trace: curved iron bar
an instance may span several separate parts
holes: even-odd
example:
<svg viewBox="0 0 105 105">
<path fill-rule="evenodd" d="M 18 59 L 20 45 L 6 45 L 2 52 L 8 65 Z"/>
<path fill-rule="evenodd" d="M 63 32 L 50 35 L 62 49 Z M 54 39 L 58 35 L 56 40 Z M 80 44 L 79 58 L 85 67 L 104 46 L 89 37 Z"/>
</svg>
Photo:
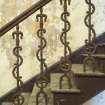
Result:
<svg viewBox="0 0 105 105">
<path fill-rule="evenodd" d="M 13 50 L 13 54 L 16 56 L 17 60 L 15 64 L 14 63 L 15 66 L 12 72 L 13 76 L 17 81 L 17 89 L 15 94 L 14 99 L 13 105 L 23 105 L 24 101 L 24 98 L 22 94 L 20 93 L 22 92 L 21 88 L 23 84 L 22 80 L 22 76 L 20 76 L 20 71 L 19 73 L 20 69 L 19 71 L 21 64 L 22 66 L 23 60 L 23 59 L 19 52 L 23 49 L 22 48 L 20 45 L 20 39 L 24 38 L 23 37 L 23 33 L 20 31 L 19 30 L 19 25 L 16 26 L 16 32 L 15 30 L 12 34 L 13 39 L 17 40 L 16 41 L 16 46 Z"/>
<path fill-rule="evenodd" d="M 46 22 L 47 16 L 46 14 L 43 14 L 43 8 L 40 9 L 40 15 L 39 13 L 36 17 L 38 23 L 39 21 L 40 27 L 41 28 L 37 31 L 37 35 L 40 40 L 40 45 L 37 47 L 39 48 L 36 54 L 36 56 L 40 63 L 40 76 L 41 77 L 37 78 L 37 80 L 36 84 L 39 89 L 40 87 L 40 91 L 37 93 L 36 98 L 36 105 L 39 105 L 40 103 L 40 101 L 39 101 L 41 97 L 42 97 L 45 103 L 42 104 L 44 105 L 48 105 L 48 97 L 45 91 L 44 92 L 44 88 L 46 88 L 48 83 L 47 79 L 44 75 L 43 72 L 44 74 L 44 70 L 47 70 L 47 64 L 45 62 L 45 58 L 43 56 L 43 51 L 47 44 L 47 42 L 43 35 L 46 33 L 46 29 L 44 27 L 44 22 Z"/>
<path fill-rule="evenodd" d="M 92 4 L 91 0 L 85 0 L 86 4 L 88 4 L 89 8 L 90 9 L 86 12 L 87 14 L 84 20 L 84 22 L 88 29 L 88 39 L 85 40 L 85 45 L 86 43 L 85 47 L 86 45 L 86 53 L 88 56 L 84 59 L 83 63 L 84 63 L 83 69 L 85 73 L 86 71 L 87 66 L 88 68 L 88 64 L 90 64 L 91 62 L 92 67 L 92 71 L 95 72 L 95 63 L 96 65 L 94 57 L 91 55 L 95 53 L 96 49 L 95 41 L 96 37 L 96 33 L 94 27 L 94 26 L 91 22 L 92 18 L 91 17 L 92 15 L 95 11 L 95 7 L 93 3 Z"/>
<path fill-rule="evenodd" d="M 64 78 L 67 78 L 68 82 L 68 87 L 71 88 L 72 88 L 71 82 L 71 78 L 69 74 L 69 77 L 68 74 L 72 72 L 71 71 L 72 66 L 71 61 L 69 61 L 67 56 L 70 55 L 71 55 L 71 49 L 69 45 L 69 42 L 67 40 L 67 32 L 70 30 L 71 26 L 70 22 L 67 20 L 67 17 L 71 15 L 70 14 L 67 9 L 67 6 L 70 5 L 71 0 L 60 0 L 61 5 L 63 5 L 64 12 L 61 14 L 61 19 L 64 23 L 64 28 L 61 30 L 63 31 L 60 37 L 60 40 L 61 42 L 64 46 L 64 57 L 61 58 L 60 65 L 61 69 L 64 73 L 60 78 L 60 83 L 59 88 L 62 89 L 63 88 L 63 84 L 62 83 Z"/>
</svg>

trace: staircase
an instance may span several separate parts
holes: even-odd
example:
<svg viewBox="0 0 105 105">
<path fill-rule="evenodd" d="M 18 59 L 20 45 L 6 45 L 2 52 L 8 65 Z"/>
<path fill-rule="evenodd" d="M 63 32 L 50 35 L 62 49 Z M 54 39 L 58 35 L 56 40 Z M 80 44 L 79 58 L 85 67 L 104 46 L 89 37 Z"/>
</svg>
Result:
<svg viewBox="0 0 105 105">
<path fill-rule="evenodd" d="M 72 70 L 74 71 L 75 75 L 75 80 L 78 85 L 79 90 L 69 90 L 65 89 L 61 91 L 58 87 L 58 82 L 60 75 L 62 75 L 61 71 L 59 69 L 59 64 L 57 63 L 50 68 L 49 68 L 48 72 L 45 73 L 46 77 L 47 75 L 49 79 L 49 84 L 47 88 L 46 89 L 47 94 L 48 92 L 49 97 L 49 101 L 50 105 L 58 105 L 58 103 L 61 103 L 61 105 L 80 105 L 84 103 L 88 100 L 95 96 L 101 92 L 105 89 L 105 85 L 104 83 L 105 79 L 105 75 L 103 73 L 97 72 L 93 74 L 92 72 L 88 72 L 86 73 L 82 72 L 83 68 L 82 69 L 83 65 L 78 63 L 82 62 L 80 60 L 79 62 L 75 62 L 78 64 L 73 64 Z M 35 105 L 35 100 L 36 94 L 38 90 L 38 89 L 35 83 L 36 80 L 34 79 L 37 77 L 35 77 L 33 78 L 23 85 L 23 93 L 25 98 L 25 102 L 24 105 Z M 2 101 L 1 105 L 12 105 L 12 102 L 11 97 L 13 96 L 13 92 L 10 92 L 9 94 L 4 97 L 3 97 L 1 101 Z M 76 61 L 77 55 L 76 57 L 77 53 L 79 55 L 78 57 L 84 58 L 81 53 L 82 52 L 84 47 L 76 51 L 72 54 L 72 58 L 75 58 Z M 101 51 L 102 46 L 98 49 Z M 103 56 L 103 52 L 101 52 L 100 55 L 102 54 Z M 98 70 L 100 70 L 101 67 L 97 69 Z M 99 37 L 105 36 L 105 35 L 103 35 Z M 100 54 L 97 52 L 96 52 L 96 53 Z M 66 85 L 65 86 L 66 88 Z"/>
<path fill-rule="evenodd" d="M 95 59 L 96 63 L 95 68 L 96 66 L 95 72 L 91 71 L 90 67 L 88 68 L 90 69 L 85 72 L 83 70 L 84 64 L 83 62 L 86 57 L 88 57 L 88 54 L 85 53 L 84 48 L 87 46 L 84 46 L 70 55 L 68 57 L 69 63 L 72 62 L 72 70 L 71 68 L 72 74 L 71 72 L 69 76 L 71 77 L 70 81 L 72 88 L 68 89 L 68 84 L 66 80 L 62 82 L 64 87 L 61 90 L 59 87 L 59 83 L 60 77 L 65 73 L 60 70 L 60 62 L 55 63 L 55 64 L 48 68 L 48 70 L 43 72 L 44 77 L 48 78 L 47 79 L 48 84 L 46 88 L 44 90 L 45 92 L 48 96 L 48 105 L 81 105 L 85 103 L 85 102 L 101 92 L 105 89 L 105 83 L 104 85 L 105 77 L 105 73 L 104 69 L 105 69 L 104 63 L 105 55 L 105 41 L 101 41 L 101 39 L 100 38 L 104 36 L 104 40 L 105 39 L 105 35 L 104 34 L 99 37 L 95 39 L 96 48 L 95 52 L 91 56 Z M 23 103 L 22 105 L 36 105 L 36 96 L 37 94 L 40 90 L 36 84 L 37 84 L 37 78 L 38 78 L 43 75 L 40 74 L 23 84 L 20 84 L 20 80 L 22 83 L 22 78 L 18 77 L 17 80 L 18 84 L 19 83 L 15 89 L 7 94 L 3 97 L 0 100 L 0 104 L 3 105 L 13 105 L 14 98 L 13 97 L 18 91 L 18 89 L 21 93 L 24 98 L 24 102 Z M 38 10 L 40 9 L 50 2 L 51 0 L 41 0 L 35 4 L 18 16 L 4 26 L 0 29 L 0 37 L 4 35 L 5 35 L 5 33 L 12 29 L 12 28 L 16 26 L 17 31 L 13 33 L 13 35 L 17 33 L 18 31 L 22 38 L 22 32 L 19 31 L 19 24 L 24 20 L 34 13 Z M 44 103 L 43 96 L 39 98 L 40 105 L 44 105 Z M 17 40 L 16 44 L 18 43 L 19 46 L 19 38 L 18 41 Z M 20 105 L 22 104 L 17 103 L 16 105 Z M 23 101 L 23 100 L 20 99 L 20 101 Z M 19 89 L 21 88 L 21 92 Z M 43 16 L 46 17 L 46 15 Z M 22 57 L 21 60 L 23 60 Z M 19 70 L 19 65 L 18 68 Z"/>
</svg>

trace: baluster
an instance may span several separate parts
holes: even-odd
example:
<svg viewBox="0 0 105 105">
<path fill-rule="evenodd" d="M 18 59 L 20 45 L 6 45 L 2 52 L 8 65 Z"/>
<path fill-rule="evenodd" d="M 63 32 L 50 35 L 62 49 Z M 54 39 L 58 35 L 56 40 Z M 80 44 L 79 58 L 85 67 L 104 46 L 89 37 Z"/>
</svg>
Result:
<svg viewBox="0 0 105 105">
<path fill-rule="evenodd" d="M 40 40 L 40 45 L 37 47 L 39 48 L 36 54 L 38 61 L 39 59 L 40 65 L 40 75 L 37 79 L 36 83 L 37 87 L 41 90 L 37 93 L 36 98 L 36 105 L 48 105 L 48 97 L 46 91 L 45 93 L 45 88 L 46 88 L 48 83 L 47 79 L 44 75 L 44 70 L 47 70 L 47 64 L 45 62 L 45 58 L 43 56 L 43 51 L 47 44 L 47 42 L 45 38 L 44 37 L 45 32 L 46 34 L 46 29 L 44 27 L 44 22 L 46 21 L 47 17 L 47 15 L 43 14 L 43 8 L 40 9 L 40 14 L 37 15 L 36 18 L 40 25 L 40 29 L 37 31 L 37 35 Z M 40 102 L 43 101 L 45 102 Z"/>
<path fill-rule="evenodd" d="M 63 13 L 61 15 L 61 19 L 64 23 L 64 29 L 63 27 L 62 32 L 60 38 L 61 43 L 64 45 L 64 55 L 61 59 L 60 63 L 60 67 L 61 71 L 63 71 L 64 74 L 60 77 L 60 83 L 59 88 L 62 89 L 63 88 L 63 84 L 62 84 L 64 79 L 67 79 L 68 85 L 68 87 L 69 89 L 73 87 L 72 85 L 74 85 L 70 82 L 74 79 L 74 74 L 71 70 L 72 66 L 71 60 L 69 60 L 68 55 L 72 56 L 71 55 L 71 49 L 69 45 L 69 42 L 67 40 L 67 34 L 71 27 L 71 25 L 67 18 L 69 15 L 70 17 L 70 14 L 67 9 L 68 9 L 68 5 L 70 5 L 71 0 L 60 0 L 61 5 L 63 5 L 63 9 L 64 9 Z"/>
<path fill-rule="evenodd" d="M 92 4 L 91 0 L 85 0 L 86 4 L 88 4 L 88 8 L 89 8 L 87 12 L 86 11 L 87 14 L 84 20 L 84 22 L 88 29 L 88 39 L 85 40 L 85 45 L 86 43 L 85 47 L 86 45 L 85 53 L 86 51 L 87 56 L 84 60 L 83 62 L 84 64 L 83 68 L 84 72 L 86 72 L 88 67 L 90 66 L 93 72 L 95 72 L 95 65 L 96 63 L 94 57 L 92 55 L 95 53 L 96 49 L 95 41 L 96 37 L 96 33 L 94 27 L 94 26 L 91 21 L 92 19 L 92 15 L 95 11 L 95 7 L 93 3 Z"/>
<path fill-rule="evenodd" d="M 12 34 L 13 38 L 16 42 L 16 45 L 14 49 L 13 48 L 13 53 L 16 57 L 16 60 L 17 58 L 15 65 L 14 63 L 15 66 L 12 72 L 14 78 L 16 79 L 17 83 L 17 89 L 15 94 L 14 99 L 13 105 L 23 105 L 24 101 L 24 98 L 22 94 L 21 95 L 22 89 L 23 88 L 21 88 L 23 84 L 22 80 L 22 76 L 20 76 L 20 66 L 22 65 L 23 61 L 23 59 L 21 55 L 20 54 L 21 49 L 22 51 L 22 47 L 20 45 L 20 39 L 24 38 L 23 37 L 23 33 L 20 31 L 19 30 L 19 25 L 16 26 L 16 32 L 15 30 Z"/>
</svg>

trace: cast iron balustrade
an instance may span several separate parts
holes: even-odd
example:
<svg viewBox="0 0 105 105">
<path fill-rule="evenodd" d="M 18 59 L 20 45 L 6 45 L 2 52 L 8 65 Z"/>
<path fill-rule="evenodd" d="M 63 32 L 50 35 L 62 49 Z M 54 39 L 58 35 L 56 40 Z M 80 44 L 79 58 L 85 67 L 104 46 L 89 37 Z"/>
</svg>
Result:
<svg viewBox="0 0 105 105">
<path fill-rule="evenodd" d="M 20 66 L 22 65 L 23 61 L 23 59 L 21 55 L 20 54 L 21 49 L 22 51 L 22 47 L 20 45 L 20 39 L 24 38 L 23 37 L 23 33 L 19 30 L 19 25 L 16 26 L 16 32 L 15 30 L 12 34 L 14 40 L 15 38 L 16 44 L 16 45 L 14 49 L 13 48 L 13 53 L 16 57 L 16 60 L 17 58 L 15 65 L 14 63 L 15 66 L 12 72 L 14 78 L 16 79 L 17 83 L 17 89 L 15 94 L 14 99 L 13 105 L 23 105 L 24 101 L 24 98 L 22 94 L 20 93 L 22 92 L 21 88 L 23 84 L 22 80 L 22 76 L 20 76 Z"/>
<path fill-rule="evenodd" d="M 21 88 L 23 84 L 22 80 L 22 76 L 20 76 L 20 66 L 22 65 L 23 61 L 23 59 L 21 55 L 20 54 L 21 49 L 22 51 L 22 47 L 20 45 L 20 39 L 24 38 L 23 37 L 23 33 L 19 30 L 19 23 L 23 22 L 26 19 L 38 10 L 40 9 L 41 13 L 42 14 L 37 15 L 37 19 L 40 20 L 40 29 L 38 31 L 38 37 L 40 37 L 41 38 L 41 46 L 39 46 L 39 51 L 36 53 L 38 54 L 37 57 L 39 60 L 40 61 L 41 59 L 41 74 L 44 74 L 42 73 L 43 71 L 44 66 L 46 70 L 47 66 L 45 63 L 45 60 L 42 55 L 43 51 L 42 51 L 43 49 L 46 45 L 46 41 L 43 37 L 42 35 L 42 38 L 39 36 L 44 34 L 42 33 L 46 33 L 44 32 L 47 30 L 43 29 L 43 19 L 46 20 L 47 16 L 43 14 L 43 12 L 42 7 L 46 5 L 47 4 L 53 0 L 40 0 L 29 8 L 27 9 L 19 15 L 12 20 L 2 27 L 0 29 L 0 37 L 1 37 L 10 30 L 16 26 L 16 31 L 12 33 L 13 39 L 17 40 L 16 41 L 16 45 L 14 49 L 13 50 L 13 54 L 16 56 L 17 60 L 15 64 L 14 64 L 15 66 L 12 72 L 13 76 L 17 81 L 17 87 L 15 93 L 15 95 L 13 97 L 13 105 L 23 105 L 24 103 L 24 98 L 22 94 L 21 95 L 22 89 L 23 88 Z M 42 76 L 36 79 L 38 79 L 37 81 L 37 85 L 40 89 L 40 91 L 37 95 L 37 101 L 36 99 L 37 105 L 39 104 L 38 98 L 41 94 L 45 96 L 45 105 L 47 105 L 48 101 L 48 98 L 46 94 L 43 89 L 47 86 L 48 83 L 46 78 L 42 75 L 40 75 Z M 41 54 L 41 58 L 40 60 L 39 54 Z"/>
<path fill-rule="evenodd" d="M 71 1 L 72 0 L 60 0 L 60 4 L 63 5 L 63 10 L 64 10 L 62 14 L 61 15 L 61 19 L 64 23 L 64 29 L 63 27 L 62 32 L 60 38 L 61 43 L 64 45 L 64 55 L 61 59 L 60 64 L 60 68 L 62 72 L 63 70 L 63 74 L 60 78 L 60 82 L 59 87 L 61 90 L 63 87 L 63 83 L 65 78 L 66 79 L 68 83 L 68 89 L 69 89 L 73 88 L 72 83 L 71 81 L 75 82 L 74 79 L 74 74 L 71 69 L 72 68 L 72 64 L 70 58 L 69 59 L 68 55 L 71 56 L 71 49 L 69 45 L 69 42 L 67 40 L 67 34 L 69 31 L 71 27 L 71 25 L 67 18 L 69 15 L 70 17 L 70 13 L 68 11 L 68 5 L 70 5 Z"/>
<path fill-rule="evenodd" d="M 40 77 L 37 78 L 37 80 L 36 84 L 39 89 L 40 89 L 36 96 L 36 105 L 40 105 L 40 103 L 43 104 L 44 105 L 48 105 L 48 98 L 47 94 L 44 90 L 47 86 L 48 82 L 46 77 L 44 75 L 44 70 L 47 70 L 47 64 L 45 62 L 45 58 L 43 56 L 43 51 L 47 44 L 46 39 L 44 37 L 45 32 L 46 34 L 46 29 L 44 27 L 44 21 L 46 21 L 47 17 L 47 15 L 45 14 L 43 14 L 43 8 L 40 9 L 40 15 L 39 13 L 36 17 L 37 21 L 39 21 L 39 24 L 40 28 L 37 32 L 37 35 L 40 40 L 40 45 L 37 47 L 39 48 L 36 54 L 36 56 L 40 63 Z M 40 102 L 40 100 L 41 98 L 42 100 L 41 101 L 44 101 L 42 102 Z"/>
<path fill-rule="evenodd" d="M 84 20 L 85 24 L 88 28 L 88 39 L 85 40 L 86 47 L 85 51 L 86 49 L 86 53 L 88 56 L 84 59 L 83 63 L 84 63 L 83 69 L 85 73 L 86 72 L 88 67 L 90 66 L 92 71 L 95 72 L 96 67 L 95 69 L 96 63 L 94 57 L 92 55 L 95 53 L 96 49 L 95 41 L 96 37 L 96 33 L 94 29 L 94 26 L 91 21 L 92 21 L 92 16 L 91 18 L 92 15 L 95 11 L 95 7 L 93 3 L 92 4 L 91 0 L 85 0 L 86 4 L 88 4 L 89 10 L 88 9 L 87 14 Z"/>
</svg>

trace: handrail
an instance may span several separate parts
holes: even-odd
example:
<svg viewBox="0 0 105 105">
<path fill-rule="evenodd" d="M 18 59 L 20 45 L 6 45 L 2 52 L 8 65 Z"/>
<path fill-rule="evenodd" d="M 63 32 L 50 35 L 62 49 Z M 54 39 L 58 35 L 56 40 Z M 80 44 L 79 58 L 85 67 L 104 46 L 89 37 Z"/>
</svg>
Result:
<svg viewBox="0 0 105 105">
<path fill-rule="evenodd" d="M 51 1 L 53 0 L 41 0 L 39 1 L 27 9 L 22 13 L 9 22 L 7 24 L 0 28 L 0 37 L 1 37 L 7 32 L 17 25 L 18 24 L 25 20 L 27 18 L 35 12 L 45 5 Z"/>
</svg>

